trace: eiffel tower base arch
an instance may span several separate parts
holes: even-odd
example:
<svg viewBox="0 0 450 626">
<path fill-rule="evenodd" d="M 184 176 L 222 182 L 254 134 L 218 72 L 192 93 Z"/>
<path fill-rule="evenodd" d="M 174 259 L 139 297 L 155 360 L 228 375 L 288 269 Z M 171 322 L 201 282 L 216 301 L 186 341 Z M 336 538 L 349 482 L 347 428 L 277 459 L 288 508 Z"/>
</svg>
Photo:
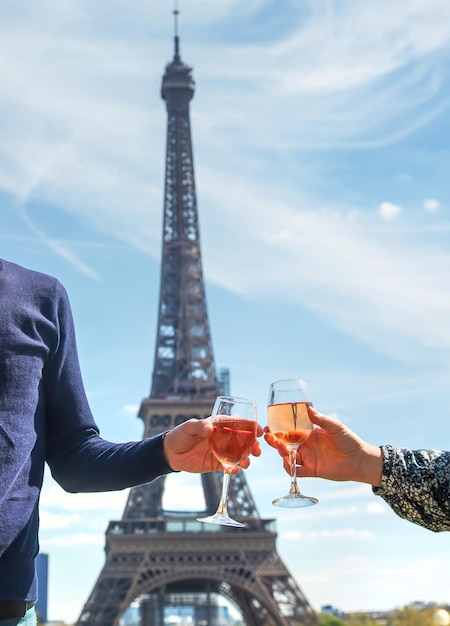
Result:
<svg viewBox="0 0 450 626">
<path fill-rule="evenodd" d="M 107 559 L 98 581 L 78 620 L 79 626 L 118 626 L 121 617 L 131 603 L 142 598 L 142 626 L 163 626 L 164 607 L 171 604 L 170 598 L 181 594 L 216 594 L 224 597 L 239 609 L 247 626 L 311 626 L 317 623 L 317 617 L 276 552 L 275 545 L 276 534 L 271 530 L 272 520 L 249 520 L 247 528 L 240 530 L 220 527 L 205 531 L 205 525 L 193 520 L 183 522 L 185 528 L 178 532 L 171 532 L 169 522 L 148 519 L 138 522 L 111 522 L 107 534 Z M 154 534 L 155 525 L 169 524 L 168 532 Z M 202 624 L 212 626 L 216 623 L 211 614 Z M 192 532 L 197 523 L 199 532 Z"/>
</svg>

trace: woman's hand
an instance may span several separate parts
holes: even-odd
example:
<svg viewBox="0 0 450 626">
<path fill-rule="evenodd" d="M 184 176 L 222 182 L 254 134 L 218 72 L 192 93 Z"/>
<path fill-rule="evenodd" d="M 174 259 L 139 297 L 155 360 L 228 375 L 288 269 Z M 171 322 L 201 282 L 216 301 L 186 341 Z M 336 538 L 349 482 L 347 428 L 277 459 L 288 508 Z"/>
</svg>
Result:
<svg viewBox="0 0 450 626">
<path fill-rule="evenodd" d="M 297 454 L 297 469 L 296 473 L 298 477 L 319 477 L 339 481 L 345 481 L 349 480 L 368 483 L 375 486 L 379 486 L 381 482 L 383 463 L 381 449 L 365 442 L 338 420 L 319 413 L 310 406 L 308 410 L 310 419 L 314 426 L 313 431 L 305 443 L 301 445 Z M 284 443 L 273 436 L 266 427 L 264 437 L 267 443 L 278 450 L 283 459 L 283 463 L 286 470 L 290 474 L 290 466 L 287 449 Z"/>
</svg>

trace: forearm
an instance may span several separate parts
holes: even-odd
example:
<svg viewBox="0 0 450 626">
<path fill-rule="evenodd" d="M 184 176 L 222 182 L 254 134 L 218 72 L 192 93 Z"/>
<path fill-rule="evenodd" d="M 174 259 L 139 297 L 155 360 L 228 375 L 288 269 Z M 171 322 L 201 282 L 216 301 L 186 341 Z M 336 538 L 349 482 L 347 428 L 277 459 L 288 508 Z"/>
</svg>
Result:
<svg viewBox="0 0 450 626">
<path fill-rule="evenodd" d="M 399 516 L 436 532 L 450 530 L 450 452 L 427 450 L 412 451 L 407 449 L 398 449 L 387 445 L 382 447 L 383 459 L 383 474 L 380 486 L 374 486 L 374 493 L 381 496 Z"/>
<path fill-rule="evenodd" d="M 47 458 L 53 477 L 66 491 L 75 492 L 90 492 L 119 490 L 152 481 L 157 477 L 171 471 L 164 456 L 162 435 L 132 443 L 118 444 L 107 442 L 93 432 L 76 443 L 72 443 L 70 449 L 64 448 L 64 444 Z"/>
</svg>

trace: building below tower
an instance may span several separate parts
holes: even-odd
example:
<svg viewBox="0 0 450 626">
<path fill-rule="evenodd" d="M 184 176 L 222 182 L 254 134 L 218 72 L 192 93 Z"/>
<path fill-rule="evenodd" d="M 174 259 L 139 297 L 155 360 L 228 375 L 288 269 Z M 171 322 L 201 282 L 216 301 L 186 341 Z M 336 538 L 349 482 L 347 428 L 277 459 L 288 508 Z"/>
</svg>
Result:
<svg viewBox="0 0 450 626">
<path fill-rule="evenodd" d="M 36 610 L 40 621 L 44 623 L 48 622 L 48 569 L 49 559 L 48 554 L 40 553 L 36 560 L 36 568 L 38 583 L 38 599 L 36 605 Z"/>
</svg>

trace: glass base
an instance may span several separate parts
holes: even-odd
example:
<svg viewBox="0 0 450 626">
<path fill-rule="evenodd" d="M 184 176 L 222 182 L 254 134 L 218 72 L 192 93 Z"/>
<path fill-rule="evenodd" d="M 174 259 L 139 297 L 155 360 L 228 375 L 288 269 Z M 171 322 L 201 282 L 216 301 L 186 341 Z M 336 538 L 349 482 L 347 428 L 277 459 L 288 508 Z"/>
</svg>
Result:
<svg viewBox="0 0 450 626">
<path fill-rule="evenodd" d="M 214 515 L 202 518 L 197 518 L 197 521 L 222 525 L 236 527 L 245 527 L 245 524 L 239 522 L 231 518 L 227 515 L 220 513 L 216 512 Z"/>
<path fill-rule="evenodd" d="M 299 508 L 311 506 L 318 503 L 318 499 L 313 497 L 306 496 L 299 494 L 289 494 L 279 498 L 272 501 L 273 505 L 286 508 Z"/>
</svg>

